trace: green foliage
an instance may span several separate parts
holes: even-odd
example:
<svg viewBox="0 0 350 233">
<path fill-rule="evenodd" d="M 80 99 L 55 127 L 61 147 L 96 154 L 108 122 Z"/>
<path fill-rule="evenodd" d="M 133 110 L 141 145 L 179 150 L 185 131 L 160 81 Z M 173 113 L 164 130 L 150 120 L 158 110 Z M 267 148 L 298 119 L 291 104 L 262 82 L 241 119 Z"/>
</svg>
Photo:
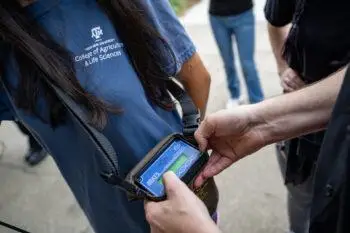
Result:
<svg viewBox="0 0 350 233">
<path fill-rule="evenodd" d="M 187 0 L 170 0 L 171 5 L 173 6 L 176 13 L 178 14 L 182 13 L 184 9 L 185 9 L 187 4 Z"/>
</svg>

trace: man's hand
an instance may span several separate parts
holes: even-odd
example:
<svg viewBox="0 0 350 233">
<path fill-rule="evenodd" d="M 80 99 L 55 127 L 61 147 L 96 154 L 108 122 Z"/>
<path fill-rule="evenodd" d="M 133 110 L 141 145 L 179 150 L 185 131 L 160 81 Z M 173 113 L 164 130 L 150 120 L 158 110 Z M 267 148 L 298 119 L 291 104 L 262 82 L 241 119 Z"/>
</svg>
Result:
<svg viewBox="0 0 350 233">
<path fill-rule="evenodd" d="M 145 204 L 146 217 L 148 222 L 150 223 L 152 233 L 218 233 L 220 232 L 210 217 L 206 207 L 202 202 L 173 172 L 167 172 L 163 178 L 168 199 L 166 201 L 158 203 L 153 202 L 149 202 Z"/>
<path fill-rule="evenodd" d="M 201 150 L 212 149 L 213 151 L 207 165 L 195 182 L 195 187 L 199 187 L 203 184 L 205 180 L 216 175 L 237 161 L 246 156 L 255 152 L 266 145 L 264 138 L 258 127 L 260 119 L 254 116 L 249 105 L 239 107 L 232 110 L 225 110 L 211 115 L 206 118 L 200 126 L 195 135 L 195 137 L 199 145 Z"/>
<path fill-rule="evenodd" d="M 281 81 L 281 85 L 284 91 L 285 92 L 287 93 L 295 91 L 300 89 L 305 86 L 305 83 L 298 75 L 293 69 L 289 68 L 288 67 L 285 71 L 284 70 L 280 76 Z"/>
<path fill-rule="evenodd" d="M 215 113 L 207 117 L 200 126 L 195 135 L 197 141 L 201 150 L 212 149 L 213 151 L 208 163 L 195 182 L 195 187 L 200 187 L 206 179 L 215 176 L 235 162 L 257 151 L 266 145 L 291 138 L 318 131 L 325 128 L 327 124 L 340 89 L 344 76 L 345 68 L 332 75 L 324 80 L 297 91 L 265 100 L 257 104 L 241 106 L 232 110 L 226 110 Z"/>
</svg>

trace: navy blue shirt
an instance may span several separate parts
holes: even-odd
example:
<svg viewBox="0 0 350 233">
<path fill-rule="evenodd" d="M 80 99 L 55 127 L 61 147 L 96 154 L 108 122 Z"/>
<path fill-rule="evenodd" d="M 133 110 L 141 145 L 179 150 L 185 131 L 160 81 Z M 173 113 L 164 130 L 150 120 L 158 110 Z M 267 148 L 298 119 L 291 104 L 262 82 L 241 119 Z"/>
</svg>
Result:
<svg viewBox="0 0 350 233">
<path fill-rule="evenodd" d="M 164 137 L 174 132 L 182 132 L 181 119 L 176 111 L 166 111 L 154 105 L 149 101 L 125 50 L 125 46 L 118 36 L 115 29 L 107 17 L 94 0 L 38 0 L 27 8 L 29 12 L 48 32 L 59 43 L 73 54 L 77 76 L 82 86 L 91 93 L 106 101 L 122 108 L 124 113 L 117 115 L 110 115 L 108 123 L 103 132 L 113 145 L 118 157 L 121 173 L 125 174 L 152 148 Z M 97 152 L 89 140 L 72 119 L 68 119 L 66 123 L 54 130 L 39 119 L 20 110 L 15 107 L 11 93 L 7 91 L 8 87 L 2 85 L 2 91 L 0 97 L 0 120 L 15 117 L 25 124 L 31 132 L 52 155 L 61 172 L 96 232 L 101 233 L 130 233 L 148 232 L 149 228 L 144 217 L 143 202 L 129 203 L 125 194 L 116 188 L 105 183 L 99 175 L 100 167 L 96 161 Z M 182 64 L 194 54 L 195 48 L 173 12 L 167 0 L 148 0 L 143 2 L 151 14 L 151 21 L 168 41 L 174 51 L 176 58 L 176 64 L 165 61 L 164 66 L 171 76 L 181 68 Z M 19 75 L 16 68 L 17 64 L 9 53 L 3 61 L 5 67 L 3 78 L 11 85 L 17 85 Z M 43 101 L 39 101 L 37 108 L 43 113 L 48 112 L 48 107 Z"/>
</svg>

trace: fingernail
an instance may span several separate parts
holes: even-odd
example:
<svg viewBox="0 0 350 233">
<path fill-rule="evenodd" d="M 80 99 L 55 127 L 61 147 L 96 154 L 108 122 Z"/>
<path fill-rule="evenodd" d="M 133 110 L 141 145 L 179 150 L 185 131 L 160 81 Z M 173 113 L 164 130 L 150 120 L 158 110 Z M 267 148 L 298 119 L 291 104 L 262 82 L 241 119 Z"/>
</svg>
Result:
<svg viewBox="0 0 350 233">
<path fill-rule="evenodd" d="M 169 177 L 176 176 L 174 172 L 172 171 L 166 171 L 168 172 L 164 173 L 163 177 Z"/>
</svg>

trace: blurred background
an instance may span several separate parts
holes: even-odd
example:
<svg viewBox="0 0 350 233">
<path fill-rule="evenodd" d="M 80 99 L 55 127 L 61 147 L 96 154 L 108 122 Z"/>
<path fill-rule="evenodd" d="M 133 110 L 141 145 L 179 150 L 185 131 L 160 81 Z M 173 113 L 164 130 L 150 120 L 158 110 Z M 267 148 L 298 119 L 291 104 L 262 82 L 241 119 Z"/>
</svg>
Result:
<svg viewBox="0 0 350 233">
<path fill-rule="evenodd" d="M 20 226 L 34 233 L 93 233 L 80 209 L 59 173 L 54 163 L 50 157 L 38 166 L 30 167 L 23 163 L 23 156 L 28 148 L 27 141 L 12 123 L 3 123 L 0 128 L 0 220 Z M 270 146 L 260 151 L 253 156 L 238 163 L 216 178 L 220 189 L 220 226 L 225 233 L 282 233 L 287 228 L 286 205 L 286 194 L 280 172 L 277 164 L 274 147 Z M 169 0 L 174 8 L 195 44 L 212 78 L 212 87 L 208 109 L 210 113 L 224 108 L 229 97 L 223 65 L 211 31 L 208 19 L 208 0 Z M 281 93 L 273 55 L 270 49 L 263 12 L 264 0 L 255 0 L 256 36 L 256 60 L 264 91 L 266 96 L 270 97 Z M 0 227 L 0 233 L 12 232 Z M 241 71 L 239 75 L 242 82 Z"/>
</svg>

